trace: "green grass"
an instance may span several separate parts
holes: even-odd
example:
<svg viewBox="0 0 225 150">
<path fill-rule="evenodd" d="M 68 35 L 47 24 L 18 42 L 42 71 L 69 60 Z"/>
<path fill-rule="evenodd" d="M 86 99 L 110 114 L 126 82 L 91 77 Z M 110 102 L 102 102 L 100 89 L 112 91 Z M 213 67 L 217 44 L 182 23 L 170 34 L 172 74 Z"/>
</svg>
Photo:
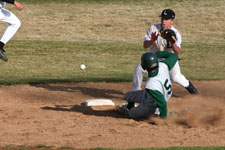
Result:
<svg viewBox="0 0 225 150">
<path fill-rule="evenodd" d="M 164 8 L 170 8 L 174 10 L 176 14 L 174 25 L 180 32 L 182 35 L 182 41 L 186 43 L 202 43 L 209 44 L 217 43 L 224 44 L 225 38 L 224 28 L 223 26 L 225 19 L 223 14 L 225 14 L 224 4 L 224 0 L 219 0 L 215 1 L 209 0 L 190 0 L 186 1 L 182 0 L 137 0 L 64 0 L 26 0 L 20 2 L 24 4 L 24 11 L 17 11 L 13 5 L 6 5 L 5 7 L 17 15 L 22 22 L 22 26 L 13 38 L 15 40 L 25 40 L 70 41 L 96 41 L 100 42 L 104 41 L 125 42 L 142 42 L 144 38 L 145 33 L 151 24 L 161 23 L 159 16 Z M 6 24 L 1 22 L 0 26 L 0 30 L 4 31 Z"/>
<path fill-rule="evenodd" d="M 6 54 L 9 59 L 8 63 L 1 61 L 0 84 L 24 84 L 67 82 L 85 82 L 89 81 L 98 82 L 106 81 L 107 82 L 132 81 L 133 72 L 137 64 L 139 63 L 141 55 L 147 50 L 143 49 L 141 43 L 117 42 L 77 42 L 59 41 L 17 40 L 9 42 L 6 47 L 7 51 Z M 224 44 L 211 45 L 199 44 L 188 44 L 184 43 L 183 46 L 180 63 L 182 72 L 186 77 L 192 80 L 221 80 L 225 79 L 225 72 L 224 68 L 225 64 L 224 60 L 225 60 Z M 82 71 L 79 67 L 83 63 L 86 65 L 86 69 Z"/>
<path fill-rule="evenodd" d="M 107 43 L 85 42 L 68 42 L 64 41 L 60 42 L 52 41 L 13 41 L 8 44 L 8 49 L 6 54 L 10 60 L 6 63 L 1 61 L 1 69 L 6 71 L 1 71 L 0 76 L 1 76 L 0 83 L 3 84 L 36 83 L 57 82 L 68 82 L 91 81 L 117 81 L 130 80 L 131 73 L 126 71 L 131 70 L 135 67 L 137 58 L 135 58 L 140 48 L 137 44 L 127 43 Z M 86 64 L 86 70 L 82 71 L 79 67 L 82 63 Z"/>
<path fill-rule="evenodd" d="M 214 1 L 208 0 L 187 1 L 177 0 L 168 1 L 146 0 L 134 1 L 136 0 L 64 0 L 24 0 L 23 2 L 25 9 L 19 13 L 13 5 L 6 5 L 21 19 L 22 25 L 20 29 L 13 38 L 6 46 L 7 53 L 5 54 L 10 58 L 8 63 L 1 62 L 0 84 L 52 83 L 59 82 L 114 81 L 112 82 L 127 81 L 131 81 L 134 68 L 140 60 L 141 55 L 145 50 L 141 47 L 145 33 L 150 24 L 157 23 L 160 21 L 158 16 L 164 8 L 171 8 L 175 10 L 176 14 L 175 25 L 181 33 L 183 42 L 180 65 L 182 73 L 189 79 L 196 80 L 225 80 L 225 62 L 224 43 L 225 35 L 223 31 L 224 13 L 224 9 L 222 9 L 223 0 Z M 85 71 L 81 71 L 78 66 L 83 63 L 88 67 Z M 0 26 L 0 30 L 4 30 L 4 26 Z"/>
<path fill-rule="evenodd" d="M 198 80 L 224 80 L 225 78 L 225 68 L 224 70 L 225 64 L 225 54 L 224 49 L 225 45 L 223 44 L 210 44 L 212 45 L 206 44 L 199 44 L 195 43 L 197 44 L 183 44 L 183 45 L 180 64 L 181 64 L 181 69 L 185 76 L 191 79 Z"/>
</svg>

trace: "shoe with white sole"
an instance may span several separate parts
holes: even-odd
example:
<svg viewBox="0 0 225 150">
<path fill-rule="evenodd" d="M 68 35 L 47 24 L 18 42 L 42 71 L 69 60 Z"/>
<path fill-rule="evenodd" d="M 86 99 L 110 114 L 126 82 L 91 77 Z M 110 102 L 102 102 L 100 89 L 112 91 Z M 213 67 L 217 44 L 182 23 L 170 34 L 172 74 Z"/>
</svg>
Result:
<svg viewBox="0 0 225 150">
<path fill-rule="evenodd" d="M 120 114 L 128 116 L 129 109 L 127 107 L 128 103 L 123 103 L 125 104 L 121 104 L 121 105 L 117 107 L 117 109 Z"/>
</svg>

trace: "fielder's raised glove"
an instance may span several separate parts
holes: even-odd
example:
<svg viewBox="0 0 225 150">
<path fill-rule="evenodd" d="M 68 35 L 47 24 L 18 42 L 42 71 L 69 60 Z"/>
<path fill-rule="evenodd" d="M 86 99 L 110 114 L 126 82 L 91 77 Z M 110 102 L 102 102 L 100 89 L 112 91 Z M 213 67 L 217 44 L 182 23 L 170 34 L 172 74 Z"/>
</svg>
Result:
<svg viewBox="0 0 225 150">
<path fill-rule="evenodd" d="M 161 30 L 159 33 L 160 36 L 165 39 L 171 42 L 171 43 L 175 43 L 177 39 L 176 36 L 175 32 L 173 30 L 169 29 L 164 29 L 166 30 Z"/>
</svg>

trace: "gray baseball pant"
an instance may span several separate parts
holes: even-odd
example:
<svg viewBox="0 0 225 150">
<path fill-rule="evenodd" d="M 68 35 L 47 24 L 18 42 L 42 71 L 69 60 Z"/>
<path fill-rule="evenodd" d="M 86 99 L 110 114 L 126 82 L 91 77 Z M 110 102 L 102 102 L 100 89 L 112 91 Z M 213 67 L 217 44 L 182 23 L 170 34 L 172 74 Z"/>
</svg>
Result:
<svg viewBox="0 0 225 150">
<path fill-rule="evenodd" d="M 135 91 L 130 91 L 126 93 L 125 94 L 125 101 L 126 99 L 128 103 L 129 102 L 139 103 L 139 105 L 130 109 L 129 112 L 129 117 L 135 119 L 146 119 L 153 115 L 154 114 L 157 107 L 156 103 L 155 102 L 149 94 L 144 90 L 139 90 Z"/>
</svg>

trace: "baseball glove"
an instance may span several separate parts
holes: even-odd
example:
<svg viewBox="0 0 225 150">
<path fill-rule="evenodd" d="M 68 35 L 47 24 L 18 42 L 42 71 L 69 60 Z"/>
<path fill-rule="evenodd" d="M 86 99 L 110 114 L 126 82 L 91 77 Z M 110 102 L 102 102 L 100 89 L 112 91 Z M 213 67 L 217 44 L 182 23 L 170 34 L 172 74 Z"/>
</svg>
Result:
<svg viewBox="0 0 225 150">
<path fill-rule="evenodd" d="M 164 29 L 166 30 L 161 30 L 159 33 L 160 36 L 165 39 L 171 42 L 171 43 L 175 43 L 177 39 L 176 36 L 175 32 L 173 30 L 169 29 Z"/>
</svg>

